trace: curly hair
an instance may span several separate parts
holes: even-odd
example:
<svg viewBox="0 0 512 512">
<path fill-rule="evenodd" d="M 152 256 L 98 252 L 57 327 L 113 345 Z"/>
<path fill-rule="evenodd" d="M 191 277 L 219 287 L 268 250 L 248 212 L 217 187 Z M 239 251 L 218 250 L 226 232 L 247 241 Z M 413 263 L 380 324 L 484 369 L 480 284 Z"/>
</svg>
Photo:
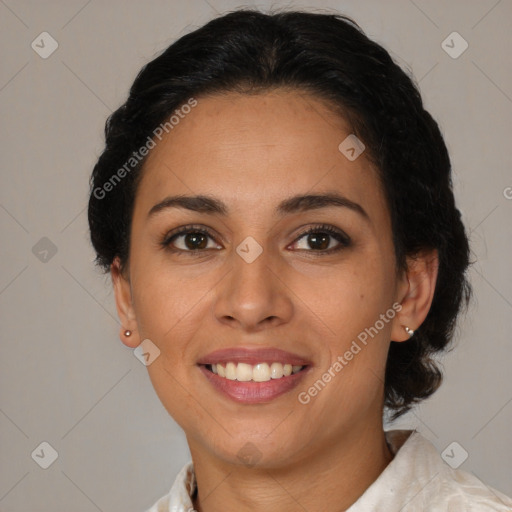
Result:
<svg viewBox="0 0 512 512">
<path fill-rule="evenodd" d="M 368 38 L 354 20 L 338 14 L 320 14 L 295 11 L 264 13 L 255 10 L 241 9 L 217 18 L 177 40 L 140 70 L 130 90 L 128 99 L 105 122 L 106 145 L 92 172 L 88 216 L 92 243 L 97 254 L 96 263 L 107 273 L 115 257 L 119 256 L 123 269 L 128 262 L 133 205 L 145 158 L 139 159 L 113 187 L 112 178 L 115 170 L 121 168 L 170 115 L 193 98 L 209 94 L 235 92 L 250 94 L 281 87 L 306 92 L 325 102 L 349 122 L 353 131 L 366 147 L 366 155 L 375 166 L 390 210 L 397 272 L 407 270 L 406 256 L 415 257 L 424 249 L 437 249 L 439 258 L 438 277 L 431 307 L 424 322 L 406 343 L 391 342 L 385 371 L 384 404 L 394 420 L 437 390 L 442 381 L 442 374 L 433 357 L 448 346 L 453 337 L 457 316 L 470 301 L 472 289 L 466 276 L 470 253 L 467 235 L 454 199 L 449 155 L 438 125 L 424 108 L 418 88 L 383 47 Z"/>
</svg>

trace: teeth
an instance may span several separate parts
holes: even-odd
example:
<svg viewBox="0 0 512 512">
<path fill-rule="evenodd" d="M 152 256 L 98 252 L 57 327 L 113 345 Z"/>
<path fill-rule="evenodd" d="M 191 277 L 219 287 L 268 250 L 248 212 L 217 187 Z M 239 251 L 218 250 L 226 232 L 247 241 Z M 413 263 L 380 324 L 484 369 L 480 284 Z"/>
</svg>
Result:
<svg viewBox="0 0 512 512">
<path fill-rule="evenodd" d="M 212 364 L 210 367 L 212 372 L 230 380 L 235 380 L 243 382 L 251 381 L 258 382 L 265 382 L 273 379 L 277 379 L 291 375 L 299 372 L 304 367 L 299 365 L 283 364 L 274 361 L 270 366 L 268 363 L 261 363 L 254 365 L 243 363 L 228 362 L 225 366 L 218 364 Z"/>
<path fill-rule="evenodd" d="M 237 367 L 234 363 L 230 362 L 228 362 L 226 366 L 225 374 L 227 379 L 232 380 L 236 380 Z"/>
<path fill-rule="evenodd" d="M 236 380 L 241 381 L 250 381 L 253 377 L 253 369 L 251 365 L 243 363 L 238 363 L 236 370 Z M 212 365 L 212 367 L 218 366 L 216 365 Z"/>
<path fill-rule="evenodd" d="M 278 363 L 273 363 L 270 367 L 270 375 L 272 379 L 275 379 L 280 378 L 284 375 L 283 366 L 282 364 Z"/>
<path fill-rule="evenodd" d="M 254 366 L 252 370 L 252 380 L 258 382 L 262 382 L 269 381 L 271 378 L 269 365 L 266 363 L 261 363 Z"/>
</svg>

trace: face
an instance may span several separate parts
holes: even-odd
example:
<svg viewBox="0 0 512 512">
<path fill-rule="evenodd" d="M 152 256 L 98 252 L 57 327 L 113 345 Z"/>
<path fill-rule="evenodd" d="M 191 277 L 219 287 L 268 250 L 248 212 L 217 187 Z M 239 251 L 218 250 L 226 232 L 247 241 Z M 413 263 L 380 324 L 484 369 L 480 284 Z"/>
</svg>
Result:
<svg viewBox="0 0 512 512">
<path fill-rule="evenodd" d="M 396 304 L 403 300 L 410 283 L 396 273 L 389 211 L 376 174 L 363 153 L 352 161 L 337 148 L 352 132 L 346 123 L 315 98 L 296 92 L 280 90 L 251 96 L 231 94 L 197 98 L 198 104 L 149 153 L 134 204 L 129 261 L 125 276 L 115 275 L 117 305 L 124 325 L 134 329 L 135 336 L 123 342 L 132 347 L 149 338 L 161 353 L 147 368 L 151 381 L 163 405 L 186 433 L 190 446 L 230 463 L 250 457 L 264 468 L 292 463 L 323 450 L 365 428 L 381 428 L 385 363 L 390 341 L 408 339 Z M 169 200 L 174 196 L 205 196 L 211 201 L 199 209 L 200 201 L 188 203 L 189 208 Z M 216 362 L 225 367 L 229 377 L 238 376 L 240 381 L 220 376 Z M 278 377 L 289 363 L 297 373 Z M 292 200 L 300 196 L 320 196 L 315 199 Z"/>
</svg>

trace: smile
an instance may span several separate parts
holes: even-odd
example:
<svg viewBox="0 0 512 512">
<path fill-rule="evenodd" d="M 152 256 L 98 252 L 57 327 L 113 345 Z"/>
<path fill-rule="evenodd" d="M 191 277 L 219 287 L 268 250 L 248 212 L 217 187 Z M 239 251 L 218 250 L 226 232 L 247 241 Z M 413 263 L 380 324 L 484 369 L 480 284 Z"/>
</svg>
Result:
<svg viewBox="0 0 512 512">
<path fill-rule="evenodd" d="M 301 365 L 283 364 L 279 362 L 274 362 L 270 364 L 264 362 L 253 365 L 242 363 L 228 362 L 226 365 L 216 364 L 207 365 L 207 369 L 221 377 L 231 380 L 236 380 L 240 382 L 247 382 L 251 381 L 258 382 L 265 382 L 274 379 L 280 379 L 297 373 L 305 367 Z"/>
<path fill-rule="evenodd" d="M 289 364 L 273 363 L 262 363 L 254 365 L 243 363 L 228 363 L 224 366 L 220 364 L 198 365 L 201 371 L 215 390 L 225 397 L 242 404 L 256 404 L 267 403 L 289 392 L 296 387 L 312 367 L 308 366 L 293 366 Z M 237 379 L 238 374 L 242 380 Z M 214 366 L 217 373 L 213 371 Z"/>
</svg>

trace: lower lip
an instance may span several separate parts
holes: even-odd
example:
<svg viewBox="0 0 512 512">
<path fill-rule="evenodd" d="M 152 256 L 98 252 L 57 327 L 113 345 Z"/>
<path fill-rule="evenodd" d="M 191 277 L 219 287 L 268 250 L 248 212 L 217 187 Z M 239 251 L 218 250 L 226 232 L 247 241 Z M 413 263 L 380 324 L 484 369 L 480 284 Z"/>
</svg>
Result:
<svg viewBox="0 0 512 512">
<path fill-rule="evenodd" d="M 204 365 L 198 366 L 211 384 L 219 391 L 233 400 L 240 403 L 250 404 L 263 403 L 268 402 L 290 391 L 297 386 L 309 369 L 309 366 L 295 374 L 263 382 L 256 382 L 252 381 L 244 382 L 228 379 L 221 377 L 207 369 Z"/>
</svg>

